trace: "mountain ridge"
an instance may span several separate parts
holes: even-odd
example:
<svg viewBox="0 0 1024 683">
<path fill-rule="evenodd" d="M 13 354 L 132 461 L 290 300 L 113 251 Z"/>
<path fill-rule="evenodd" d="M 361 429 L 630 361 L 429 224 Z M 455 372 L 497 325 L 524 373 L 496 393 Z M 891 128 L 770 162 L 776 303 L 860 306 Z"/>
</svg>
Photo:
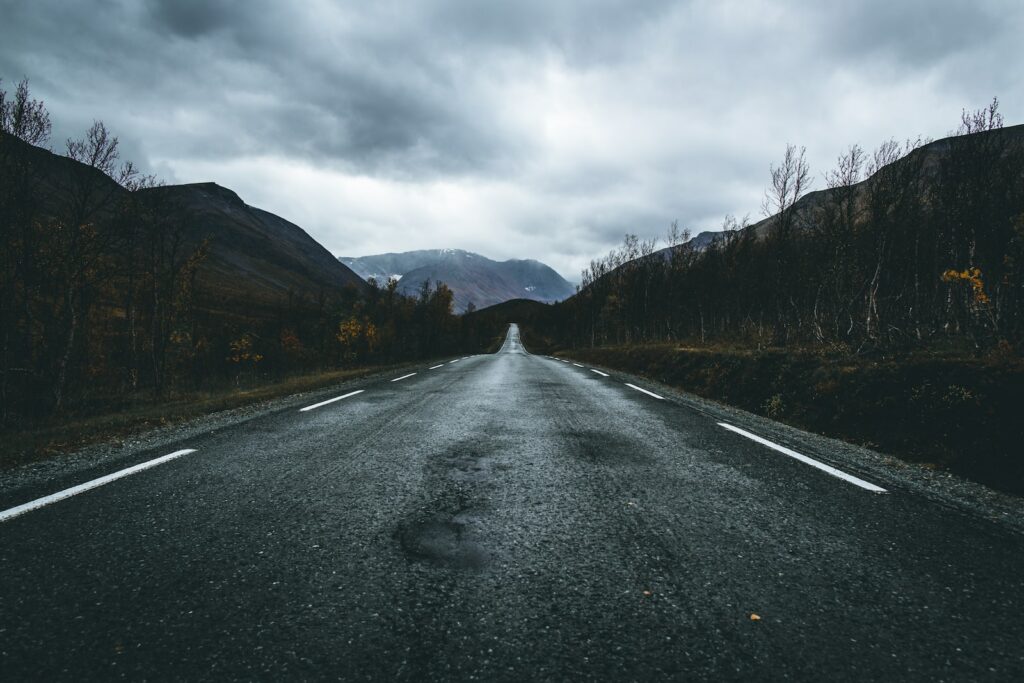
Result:
<svg viewBox="0 0 1024 683">
<path fill-rule="evenodd" d="M 1002 145 L 1004 154 L 1009 152 L 1016 146 L 1024 144 L 1024 123 L 989 130 L 979 131 L 963 135 L 954 134 L 924 143 L 892 162 L 876 170 L 874 174 L 862 178 L 848 188 L 839 187 L 810 190 L 796 201 L 791 209 L 794 215 L 804 219 L 810 213 L 824 205 L 838 192 L 851 190 L 855 197 L 855 201 L 862 202 L 864 194 L 875 180 L 877 173 L 889 168 L 917 163 L 920 175 L 914 182 L 926 181 L 936 174 L 943 159 L 951 153 L 958 142 L 982 140 L 987 139 Z M 667 258 L 674 250 L 687 245 L 698 253 L 722 241 L 730 232 L 709 230 L 697 233 L 682 245 L 665 247 L 652 253 Z M 758 239 L 765 239 L 778 215 L 773 214 L 730 233 L 735 237 L 749 230 Z"/>
<path fill-rule="evenodd" d="M 66 212 L 71 202 L 83 202 L 81 196 L 93 196 L 92 204 L 82 210 L 110 218 L 131 200 L 147 206 L 179 243 L 177 247 L 179 258 L 205 244 L 206 255 L 200 262 L 196 279 L 203 308 L 231 315 L 256 307 L 262 316 L 291 298 L 302 297 L 310 301 L 321 295 L 335 296 L 348 286 L 362 293 L 367 287 L 362 279 L 334 257 L 299 225 L 245 202 L 235 191 L 214 182 L 161 185 L 130 191 L 96 168 L 10 136 L 3 136 L 6 163 L 27 163 L 40 190 L 39 200 L 42 214 L 54 216 Z"/>
<path fill-rule="evenodd" d="M 575 287 L 547 265 L 534 259 L 512 259 L 497 261 L 476 253 L 458 249 L 434 249 L 387 253 L 360 257 L 338 256 L 339 260 L 366 280 L 373 279 L 382 285 L 392 278 L 398 280 L 398 291 L 408 295 L 416 295 L 424 282 L 444 282 L 453 292 L 456 311 L 462 313 L 472 307 L 483 308 L 512 299 L 525 298 L 548 303 L 559 301 L 569 297 L 575 292 Z"/>
</svg>

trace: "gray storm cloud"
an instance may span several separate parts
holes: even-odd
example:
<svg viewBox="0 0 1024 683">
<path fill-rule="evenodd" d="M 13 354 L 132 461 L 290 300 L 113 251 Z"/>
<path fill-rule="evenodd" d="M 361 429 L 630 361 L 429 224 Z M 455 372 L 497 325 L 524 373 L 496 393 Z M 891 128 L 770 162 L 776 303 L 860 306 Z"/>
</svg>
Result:
<svg viewBox="0 0 1024 683">
<path fill-rule="evenodd" d="M 981 106 L 998 94 L 1008 122 L 1021 121 L 1023 7 L 1017 2 L 942 3 L 925 1 L 840 3 L 752 2 L 458 2 L 292 3 L 203 1 L 0 2 L 0 75 L 7 84 L 26 76 L 53 112 L 56 148 L 100 117 L 121 137 L 126 154 L 173 183 L 212 180 L 234 188 L 248 201 L 298 222 L 335 253 L 355 254 L 434 247 L 463 247 L 498 258 L 531 257 L 548 262 L 569 277 L 628 232 L 661 235 L 672 219 L 696 231 L 718 227 L 725 213 L 756 216 L 769 165 L 790 142 L 806 145 L 819 178 L 845 146 L 855 142 L 870 147 L 891 136 L 942 136 L 955 127 L 961 109 Z"/>
</svg>

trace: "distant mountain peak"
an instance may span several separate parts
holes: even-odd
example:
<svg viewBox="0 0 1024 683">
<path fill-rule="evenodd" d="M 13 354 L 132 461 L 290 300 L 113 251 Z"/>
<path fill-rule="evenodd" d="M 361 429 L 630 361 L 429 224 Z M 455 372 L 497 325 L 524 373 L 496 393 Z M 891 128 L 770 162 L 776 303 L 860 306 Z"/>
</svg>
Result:
<svg viewBox="0 0 1024 683">
<path fill-rule="evenodd" d="M 451 288 L 454 294 L 456 311 L 464 312 L 470 304 L 482 308 L 513 299 L 526 298 L 544 302 L 560 301 L 572 295 L 576 288 L 547 265 L 533 259 L 511 259 L 504 261 L 496 261 L 480 254 L 460 249 L 445 248 L 356 257 L 340 256 L 339 260 L 366 280 L 373 279 L 383 285 L 390 277 L 399 280 L 399 292 L 415 295 L 425 279 L 432 283 L 443 282 Z"/>
</svg>

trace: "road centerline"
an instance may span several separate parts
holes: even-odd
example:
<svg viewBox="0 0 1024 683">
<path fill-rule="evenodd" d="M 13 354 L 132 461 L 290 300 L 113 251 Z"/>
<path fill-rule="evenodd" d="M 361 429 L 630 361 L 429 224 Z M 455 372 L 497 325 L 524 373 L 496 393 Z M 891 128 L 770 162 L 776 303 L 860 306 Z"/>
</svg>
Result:
<svg viewBox="0 0 1024 683">
<path fill-rule="evenodd" d="M 107 484 L 122 478 L 151 468 L 191 453 L 196 452 L 196 449 L 183 449 L 115 472 L 37 499 L 21 505 L 0 512 L 0 523 L 4 522 L 31 511 Z"/>
<path fill-rule="evenodd" d="M 362 393 L 365 391 L 361 389 L 336 397 L 311 405 L 300 409 L 300 412 L 306 412 L 350 397 Z"/>
<path fill-rule="evenodd" d="M 719 422 L 718 425 L 724 428 L 754 441 L 822 471 L 874 493 L 887 493 L 887 490 L 857 477 L 820 462 L 786 447 L 774 443 L 757 435 L 727 423 Z"/>
</svg>

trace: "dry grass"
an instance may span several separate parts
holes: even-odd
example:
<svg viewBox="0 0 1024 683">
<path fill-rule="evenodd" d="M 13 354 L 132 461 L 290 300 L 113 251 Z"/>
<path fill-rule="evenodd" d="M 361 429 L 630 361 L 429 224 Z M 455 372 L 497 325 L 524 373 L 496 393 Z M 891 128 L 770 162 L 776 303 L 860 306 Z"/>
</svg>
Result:
<svg viewBox="0 0 1024 683">
<path fill-rule="evenodd" d="M 87 445 L 112 439 L 121 439 L 142 433 L 153 428 L 176 424 L 201 416 L 254 404 L 272 399 L 315 390 L 401 366 L 373 366 L 361 368 L 310 373 L 250 387 L 172 394 L 159 400 L 141 397 L 121 409 L 95 414 L 55 418 L 35 423 L 24 429 L 12 428 L 0 436 L 0 468 L 7 468 L 67 453 Z"/>
</svg>

